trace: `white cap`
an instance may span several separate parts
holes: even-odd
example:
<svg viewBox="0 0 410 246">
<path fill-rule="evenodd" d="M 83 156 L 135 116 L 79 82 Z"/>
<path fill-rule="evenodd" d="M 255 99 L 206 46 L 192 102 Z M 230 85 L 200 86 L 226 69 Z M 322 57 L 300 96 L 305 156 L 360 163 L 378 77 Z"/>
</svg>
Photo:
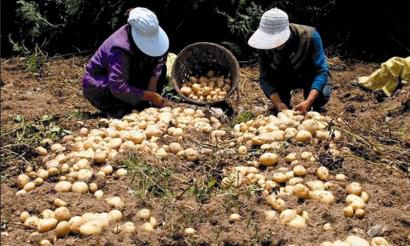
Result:
<svg viewBox="0 0 410 246">
<path fill-rule="evenodd" d="M 158 57 L 164 55 L 167 51 L 169 47 L 169 40 L 167 35 L 163 29 L 159 26 L 159 22 L 156 15 L 150 10 L 145 8 L 138 7 L 131 10 L 129 14 L 128 22 L 131 27 L 131 31 L 132 37 L 136 45 L 141 51 L 147 55 L 154 57 Z"/>
<path fill-rule="evenodd" d="M 283 44 L 288 40 L 290 36 L 290 32 L 288 15 L 283 11 L 277 8 L 274 8 L 269 10 L 263 14 L 260 22 L 259 27 L 256 32 L 252 35 L 248 41 L 248 44 L 252 47 L 258 49 L 271 49 L 279 47 Z"/>
</svg>

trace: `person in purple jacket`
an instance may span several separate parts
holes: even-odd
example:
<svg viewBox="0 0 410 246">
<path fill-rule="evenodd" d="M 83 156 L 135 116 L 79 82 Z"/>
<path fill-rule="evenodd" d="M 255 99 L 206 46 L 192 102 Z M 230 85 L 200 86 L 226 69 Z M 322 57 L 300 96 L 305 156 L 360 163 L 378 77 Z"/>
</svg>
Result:
<svg viewBox="0 0 410 246">
<path fill-rule="evenodd" d="M 155 14 L 151 11 L 145 8 L 138 7 L 131 10 L 129 14 L 128 23 L 120 28 L 103 42 L 103 43 L 92 57 L 86 67 L 86 70 L 82 81 L 83 93 L 86 99 L 96 108 L 106 113 L 120 116 L 130 112 L 134 109 L 143 106 L 151 105 L 159 107 L 163 106 L 166 101 L 159 93 L 161 92 L 166 83 L 166 57 L 169 46 L 169 40 L 167 35 L 161 27 Z"/>
</svg>

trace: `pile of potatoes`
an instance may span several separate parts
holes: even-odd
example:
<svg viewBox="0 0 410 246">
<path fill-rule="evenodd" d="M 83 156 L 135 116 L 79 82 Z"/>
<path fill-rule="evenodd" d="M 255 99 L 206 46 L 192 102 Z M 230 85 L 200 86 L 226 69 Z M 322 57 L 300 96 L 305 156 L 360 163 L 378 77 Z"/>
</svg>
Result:
<svg viewBox="0 0 410 246">
<path fill-rule="evenodd" d="M 356 182 L 352 182 L 347 186 L 345 190 L 348 195 L 346 197 L 346 202 L 347 206 L 345 207 L 344 208 L 344 216 L 347 217 L 354 217 L 361 218 L 365 216 L 365 206 L 369 199 L 369 195 L 367 192 L 363 191 L 360 183 Z"/>
<path fill-rule="evenodd" d="M 221 124 L 216 117 L 206 117 L 203 110 L 179 107 L 174 108 L 166 107 L 161 109 L 155 108 L 148 108 L 140 112 L 132 113 L 125 116 L 121 119 L 101 120 L 101 123 L 105 123 L 109 126 L 94 129 L 82 128 L 77 136 L 71 135 L 65 136 L 60 143 L 54 143 L 49 139 L 42 140 L 42 146 L 36 147 L 36 152 L 43 157 L 44 167 L 37 170 L 27 169 L 25 174 L 21 174 L 17 179 L 17 184 L 20 189 L 16 195 L 23 195 L 41 185 L 47 179 L 58 176 L 59 183 L 56 184 L 56 191 L 60 192 L 95 193 L 96 197 L 101 197 L 102 191 L 91 181 L 97 176 L 104 177 L 108 175 L 119 177 L 127 174 L 127 170 L 123 169 L 116 170 L 108 163 L 117 161 L 120 154 L 126 152 L 135 152 L 155 155 L 159 159 L 163 159 L 172 154 L 190 161 L 197 161 L 206 151 L 201 152 L 193 147 L 184 147 L 182 143 L 188 132 L 194 131 L 210 135 L 211 139 L 216 142 L 227 135 L 226 131 L 220 130 Z M 158 140 L 162 138 L 169 141 L 169 144 L 158 144 Z"/>
<path fill-rule="evenodd" d="M 198 101 L 206 101 L 210 102 L 223 100 L 232 88 L 232 80 L 223 76 L 216 76 L 215 71 L 209 70 L 205 76 L 200 76 L 196 77 L 191 75 L 186 82 L 182 83 L 180 91 L 183 95 L 193 100 Z"/>
<path fill-rule="evenodd" d="M 234 135 L 237 139 L 237 142 L 246 147 L 241 147 L 237 150 L 239 154 L 246 154 L 246 148 L 250 148 L 253 146 L 258 146 L 263 150 L 272 150 L 279 149 L 283 141 L 288 140 L 293 140 L 298 143 L 307 144 L 315 144 L 322 140 L 327 139 L 332 140 L 332 144 L 330 146 L 332 153 L 337 154 L 338 152 L 334 142 L 340 141 L 342 138 L 341 132 L 337 130 L 331 132 L 327 129 L 328 125 L 331 120 L 329 117 L 323 116 L 316 112 L 308 112 L 305 117 L 292 110 L 284 110 L 276 116 L 260 116 L 254 119 L 238 124 L 234 125 Z"/>
<path fill-rule="evenodd" d="M 321 246 L 390 246 L 390 245 L 385 238 L 381 237 L 375 237 L 370 240 L 370 242 L 358 236 L 353 235 L 346 237 L 346 240 L 342 241 L 341 240 L 337 240 L 333 242 L 324 242 L 319 245 Z"/>
</svg>

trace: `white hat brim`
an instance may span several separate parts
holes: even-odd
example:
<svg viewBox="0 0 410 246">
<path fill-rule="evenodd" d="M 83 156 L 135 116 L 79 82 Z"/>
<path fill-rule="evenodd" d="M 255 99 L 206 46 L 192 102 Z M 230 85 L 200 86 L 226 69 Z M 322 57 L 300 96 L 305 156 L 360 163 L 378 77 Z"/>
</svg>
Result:
<svg viewBox="0 0 410 246">
<path fill-rule="evenodd" d="M 273 49 L 278 47 L 282 45 L 289 39 L 290 35 L 290 30 L 288 27 L 286 30 L 276 34 L 269 34 L 259 29 L 252 35 L 248 41 L 248 45 L 254 48 L 259 49 Z"/>
<path fill-rule="evenodd" d="M 133 28 L 131 28 L 131 32 L 133 40 L 136 45 L 143 53 L 152 57 L 158 57 L 163 55 L 168 51 L 169 47 L 169 39 L 167 35 L 164 30 L 160 27 L 159 28 L 157 35 L 156 35 L 149 37 L 141 35 L 139 35 L 137 31 Z"/>
</svg>

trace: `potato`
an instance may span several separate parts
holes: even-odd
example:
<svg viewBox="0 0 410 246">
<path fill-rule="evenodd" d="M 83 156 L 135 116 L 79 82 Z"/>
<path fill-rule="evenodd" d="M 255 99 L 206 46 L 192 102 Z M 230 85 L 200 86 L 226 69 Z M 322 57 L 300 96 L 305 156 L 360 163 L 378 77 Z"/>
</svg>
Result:
<svg viewBox="0 0 410 246">
<path fill-rule="evenodd" d="M 310 181 L 305 184 L 312 190 L 324 190 L 325 188 L 324 183 L 322 181 L 318 180 L 312 180 L 314 181 Z"/>
<path fill-rule="evenodd" d="M 293 178 L 294 176 L 294 172 L 292 171 L 288 171 L 284 173 L 286 174 L 284 175 L 288 178 L 287 179 Z"/>
<path fill-rule="evenodd" d="M 24 190 L 20 190 L 16 192 L 16 196 L 23 196 L 28 193 Z"/>
<path fill-rule="evenodd" d="M 154 231 L 154 228 L 152 224 L 148 222 L 145 223 L 140 227 L 142 231 L 147 232 L 149 233 Z"/>
<path fill-rule="evenodd" d="M 86 222 L 82 217 L 78 216 L 73 216 L 69 221 L 70 226 L 70 230 L 74 233 L 80 233 L 80 227 Z"/>
<path fill-rule="evenodd" d="M 64 201 L 58 198 L 56 198 L 53 202 L 53 203 L 56 207 L 60 207 L 67 206 L 67 203 Z"/>
<path fill-rule="evenodd" d="M 134 223 L 132 222 L 126 222 L 120 226 L 120 231 L 124 233 L 135 233 L 136 229 L 136 227 Z"/>
<path fill-rule="evenodd" d="M 128 172 L 126 169 L 122 168 L 118 169 L 116 172 L 116 176 L 120 177 L 121 176 L 126 176 Z"/>
<path fill-rule="evenodd" d="M 57 219 L 59 221 L 68 221 L 71 217 L 71 213 L 69 209 L 63 206 L 58 208 L 54 211 L 55 215 L 55 219 Z"/>
<path fill-rule="evenodd" d="M 102 190 L 99 190 L 95 191 L 94 195 L 97 199 L 101 199 L 103 196 L 103 191 Z"/>
<path fill-rule="evenodd" d="M 338 181 L 345 181 L 346 180 L 346 176 L 343 174 L 336 174 L 335 179 Z"/>
<path fill-rule="evenodd" d="M 295 160 L 297 159 L 297 154 L 293 152 L 291 153 L 289 153 L 285 158 L 286 162 L 290 163 Z"/>
<path fill-rule="evenodd" d="M 322 166 L 317 169 L 316 173 L 320 180 L 324 181 L 328 180 L 329 176 L 329 172 L 327 168 L 323 166 Z"/>
<path fill-rule="evenodd" d="M 102 231 L 102 226 L 100 222 L 96 220 L 92 220 L 90 221 L 89 221 L 80 226 L 80 231 L 81 235 L 93 235 L 100 234 Z"/>
<path fill-rule="evenodd" d="M 310 152 L 305 151 L 301 153 L 301 159 L 304 160 L 310 160 L 313 156 L 314 155 Z"/>
<path fill-rule="evenodd" d="M 198 151 L 195 151 L 197 150 L 190 148 L 186 148 L 184 154 L 185 154 L 185 158 L 189 161 L 197 161 L 199 159 L 199 155 Z"/>
<path fill-rule="evenodd" d="M 23 190 L 26 190 L 24 191 L 29 192 L 35 189 L 36 185 L 34 182 L 29 182 L 25 184 L 23 188 Z"/>
<path fill-rule="evenodd" d="M 305 130 L 299 130 L 295 137 L 295 138 L 298 142 L 307 143 L 311 142 L 312 138 L 312 134 L 309 131 Z"/>
<path fill-rule="evenodd" d="M 59 222 L 55 230 L 55 233 L 56 237 L 63 237 L 69 234 L 71 230 L 70 227 L 70 223 L 66 221 L 62 221 L 60 222 Z"/>
<path fill-rule="evenodd" d="M 139 210 L 136 215 L 137 215 L 137 218 L 147 220 L 145 219 L 149 219 L 151 215 L 151 213 L 149 209 L 144 209 L 146 208 Z"/>
<path fill-rule="evenodd" d="M 49 240 L 43 239 L 45 240 L 41 240 L 40 245 L 41 246 L 52 246 L 53 245 Z"/>
<path fill-rule="evenodd" d="M 21 213 L 19 217 L 20 217 L 20 220 L 23 224 L 30 216 L 30 214 L 26 211 L 25 211 Z"/>
<path fill-rule="evenodd" d="M 154 228 L 156 228 L 158 224 L 157 220 L 153 217 L 150 217 L 149 222 Z"/>
<path fill-rule="evenodd" d="M 169 149 L 171 153 L 176 154 L 181 151 L 184 150 L 182 146 L 179 143 L 173 142 L 169 144 Z"/>
<path fill-rule="evenodd" d="M 56 153 L 61 152 L 65 150 L 65 146 L 64 148 L 61 144 L 57 143 L 52 145 L 51 145 L 50 149 L 52 153 L 53 152 Z"/>
<path fill-rule="evenodd" d="M 26 184 L 30 182 L 30 177 L 25 174 L 20 174 L 17 178 L 16 184 L 17 182 L 18 187 L 22 189 Z"/>
<path fill-rule="evenodd" d="M 277 164 L 278 160 L 279 159 L 277 154 L 273 153 L 271 153 L 267 152 L 267 153 L 262 154 L 259 159 L 259 163 L 264 166 L 272 166 L 276 164 Z"/>
<path fill-rule="evenodd" d="M 335 199 L 333 195 L 330 191 L 320 190 L 314 190 L 309 193 L 311 199 L 319 201 L 323 203 L 330 204 L 334 203 Z"/>
<path fill-rule="evenodd" d="M 55 228 L 58 222 L 56 219 L 52 218 L 48 218 L 46 219 L 40 219 L 37 224 L 37 229 L 38 227 L 39 232 L 42 232 L 41 233 L 49 231 Z"/>
<path fill-rule="evenodd" d="M 56 168 L 59 167 L 59 161 L 54 159 L 52 160 L 50 160 L 45 163 L 46 168 L 48 169 L 52 168 Z"/>
<path fill-rule="evenodd" d="M 297 217 L 297 215 L 296 210 L 290 209 L 286 209 L 282 211 L 279 217 L 280 220 L 282 224 L 287 224 L 291 221 Z"/>
<path fill-rule="evenodd" d="M 40 147 L 35 148 L 35 152 L 40 156 L 46 156 L 48 152 L 46 151 L 48 150 L 43 147 L 39 146 Z"/>
<path fill-rule="evenodd" d="M 343 210 L 345 218 L 346 217 L 353 217 L 354 213 L 354 211 L 352 207 L 353 206 L 345 206 Z"/>
<path fill-rule="evenodd" d="M 37 175 L 38 177 L 43 179 L 43 180 L 48 178 L 49 177 L 49 173 L 48 171 L 41 168 L 37 171 Z"/>
<path fill-rule="evenodd" d="M 187 228 L 184 230 L 184 234 L 188 236 L 194 235 L 196 232 L 197 231 L 193 228 Z"/>
<path fill-rule="evenodd" d="M 190 82 L 193 83 L 197 83 L 198 81 L 198 79 L 194 76 L 190 76 L 189 79 Z"/>
<path fill-rule="evenodd" d="M 41 216 L 44 219 L 51 218 L 55 218 L 55 214 L 54 211 L 53 211 L 49 209 L 46 209 L 42 211 Z"/>
<path fill-rule="evenodd" d="M 286 175 L 280 172 L 276 172 L 278 173 L 274 173 L 272 179 L 274 181 L 278 183 L 283 183 L 287 181 L 287 179 L 288 179 Z"/>
<path fill-rule="evenodd" d="M 272 206 L 272 208 L 280 212 L 284 210 L 286 207 L 286 202 L 282 199 L 278 198 L 280 199 L 276 199 L 271 206 Z"/>
<path fill-rule="evenodd" d="M 122 142 L 122 139 L 120 138 L 114 138 L 110 140 L 107 145 L 110 149 L 117 149 L 121 146 Z"/>
<path fill-rule="evenodd" d="M 297 177 L 292 177 L 294 178 L 291 178 L 288 180 L 288 184 L 292 186 L 293 186 L 297 184 L 302 184 L 304 182 L 303 178 Z"/>
<path fill-rule="evenodd" d="M 382 237 L 374 237 L 370 242 L 370 246 L 387 246 L 391 245 L 387 242 L 387 240 Z"/>
<path fill-rule="evenodd" d="M 192 89 L 190 87 L 184 86 L 180 89 L 180 91 L 183 95 L 188 96 L 192 93 Z"/>
<path fill-rule="evenodd" d="M 108 198 L 105 199 L 105 200 L 109 206 L 110 205 L 111 207 L 118 208 L 122 208 L 124 206 L 124 202 L 122 201 L 120 197 L 116 196 Z"/>
<path fill-rule="evenodd" d="M 323 230 L 328 231 L 333 229 L 331 224 L 330 223 L 326 223 L 325 225 L 324 223 Z"/>
<path fill-rule="evenodd" d="M 348 194 L 354 194 L 360 196 L 362 191 L 362 189 L 360 183 L 356 182 L 353 182 L 349 184 L 346 188 L 347 189 L 345 189 Z"/>
<path fill-rule="evenodd" d="M 354 215 L 356 217 L 360 218 L 364 217 L 365 213 L 365 210 L 360 208 L 359 208 L 355 210 Z"/>
<path fill-rule="evenodd" d="M 229 218 L 229 222 L 233 223 L 234 222 L 240 221 L 241 217 L 242 216 L 236 213 L 234 213 L 230 215 Z"/>
<path fill-rule="evenodd" d="M 104 163 L 106 161 L 107 157 L 107 155 L 108 155 L 106 151 L 96 151 L 94 155 L 94 159 L 93 159 L 95 163 Z"/>
<path fill-rule="evenodd" d="M 265 219 L 269 221 L 273 221 L 276 220 L 277 215 L 276 211 L 272 210 L 266 210 L 264 211 Z"/>
<path fill-rule="evenodd" d="M 302 176 L 306 175 L 306 170 L 302 165 L 298 165 L 294 167 L 293 170 L 294 174 L 297 176 Z"/>
<path fill-rule="evenodd" d="M 116 222 L 120 221 L 121 220 L 123 216 L 121 212 L 122 211 L 120 211 L 116 209 L 112 210 L 108 213 L 108 215 L 111 221 Z"/>
<path fill-rule="evenodd" d="M 306 226 L 306 222 L 304 218 L 302 216 L 298 215 L 295 218 L 289 222 L 288 225 L 295 228 L 305 228 Z"/>
<path fill-rule="evenodd" d="M 294 190 L 293 193 L 299 198 L 308 198 L 309 196 L 309 190 L 305 185 L 301 184 L 297 184 L 294 186 Z"/>
<path fill-rule="evenodd" d="M 81 169 L 80 171 L 79 169 L 77 176 L 77 180 L 80 181 L 89 182 L 92 178 L 93 174 L 91 170 L 87 169 Z"/>
<path fill-rule="evenodd" d="M 370 197 L 369 196 L 367 192 L 362 191 L 361 193 L 361 197 L 365 203 L 367 203 Z"/>
<path fill-rule="evenodd" d="M 351 235 L 352 236 L 348 236 L 346 240 L 344 240 L 352 246 L 369 246 L 369 244 L 366 240 L 362 238 L 357 236 Z"/>
<path fill-rule="evenodd" d="M 113 170 L 113 167 L 112 166 L 108 164 L 108 165 L 105 166 L 101 168 L 101 170 L 104 174 L 108 175 L 112 174 Z"/>
<path fill-rule="evenodd" d="M 88 191 L 88 185 L 84 182 L 81 181 L 73 183 L 72 187 L 71 188 L 72 192 L 79 193 L 83 194 L 88 193 L 89 189 Z"/>
<path fill-rule="evenodd" d="M 24 225 L 31 227 L 37 227 L 40 219 L 36 216 L 32 216 L 28 218 L 24 221 Z"/>
</svg>

